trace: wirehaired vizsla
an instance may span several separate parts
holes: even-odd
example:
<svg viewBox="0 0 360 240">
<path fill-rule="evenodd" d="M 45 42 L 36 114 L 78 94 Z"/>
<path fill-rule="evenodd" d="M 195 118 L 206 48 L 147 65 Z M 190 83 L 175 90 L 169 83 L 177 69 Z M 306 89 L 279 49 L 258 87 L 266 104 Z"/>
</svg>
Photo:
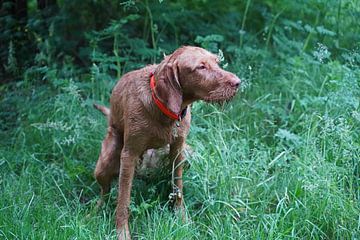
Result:
<svg viewBox="0 0 360 240">
<path fill-rule="evenodd" d="M 102 144 L 101 152 L 96 165 L 95 176 L 101 187 L 101 197 L 109 192 L 111 180 L 119 174 L 118 195 L 116 214 L 116 223 L 119 239 L 130 239 L 130 235 L 128 223 L 130 198 L 132 183 L 138 158 L 148 150 L 170 145 L 169 156 L 175 167 L 174 173 L 176 189 L 175 200 L 175 206 L 182 208 L 182 191 L 183 187 L 182 176 L 183 169 L 182 165 L 184 158 L 183 152 L 186 138 L 189 132 L 191 116 L 190 109 L 193 102 L 199 100 L 203 100 L 207 102 L 221 102 L 231 99 L 236 93 L 240 84 L 239 78 L 233 74 L 220 68 L 217 56 L 199 47 L 186 46 L 178 49 L 157 65 L 151 65 L 125 74 L 117 83 L 112 92 L 110 103 L 110 109 L 100 106 L 95 106 L 108 117 L 108 127 L 107 134 Z"/>
</svg>

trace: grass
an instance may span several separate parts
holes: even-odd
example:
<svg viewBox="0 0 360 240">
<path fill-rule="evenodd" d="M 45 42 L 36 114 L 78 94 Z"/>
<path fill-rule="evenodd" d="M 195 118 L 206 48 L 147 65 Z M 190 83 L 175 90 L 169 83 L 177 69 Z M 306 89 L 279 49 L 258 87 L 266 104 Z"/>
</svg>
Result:
<svg viewBox="0 0 360 240">
<path fill-rule="evenodd" d="M 189 159 L 190 167 L 185 173 L 185 201 L 188 220 L 184 225 L 169 207 L 167 200 L 170 178 L 149 182 L 135 180 L 132 197 L 130 223 L 133 235 L 140 239 L 360 239 L 360 162 L 360 105 L 360 69 L 343 62 L 328 59 L 320 60 L 305 54 L 272 60 L 254 59 L 259 64 L 252 66 L 245 66 L 240 58 L 235 59 L 229 68 L 243 77 L 248 87 L 232 102 L 223 106 L 209 105 L 201 102 L 194 104 L 192 129 L 188 142 L 196 153 Z M 35 77 L 19 83 L 2 87 L 1 108 L 6 110 L 1 112 L 0 183 L 0 239 L 116 239 L 114 218 L 116 187 L 112 189 L 109 202 L 98 212 L 94 211 L 99 190 L 92 174 L 106 126 L 105 119 L 91 107 L 91 103 L 100 99 L 106 104 L 108 97 L 109 84 L 96 81 L 88 75 L 89 81 L 81 81 L 76 73 L 65 73 L 65 69 L 60 69 L 61 75 L 51 70 L 45 84 L 38 85 Z"/>
</svg>

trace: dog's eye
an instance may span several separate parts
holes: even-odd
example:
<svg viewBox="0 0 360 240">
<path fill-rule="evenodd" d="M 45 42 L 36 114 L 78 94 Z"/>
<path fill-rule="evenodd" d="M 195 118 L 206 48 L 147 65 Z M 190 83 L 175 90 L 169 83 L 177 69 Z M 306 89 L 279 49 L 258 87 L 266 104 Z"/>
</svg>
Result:
<svg viewBox="0 0 360 240">
<path fill-rule="evenodd" d="M 202 70 L 206 69 L 206 66 L 202 64 L 202 65 L 197 66 L 197 69 Z"/>
</svg>

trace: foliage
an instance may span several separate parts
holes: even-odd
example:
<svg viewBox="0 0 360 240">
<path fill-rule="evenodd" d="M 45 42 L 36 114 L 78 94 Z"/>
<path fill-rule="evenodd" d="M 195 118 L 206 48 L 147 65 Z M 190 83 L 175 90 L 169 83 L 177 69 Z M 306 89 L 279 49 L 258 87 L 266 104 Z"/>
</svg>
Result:
<svg viewBox="0 0 360 240">
<path fill-rule="evenodd" d="M 131 228 L 137 239 L 356 239 L 360 238 L 359 216 L 360 212 L 360 50 L 359 1 L 353 0 L 261 1 L 257 0 L 237 1 L 147 1 L 72 1 L 59 1 L 59 10 L 49 16 L 36 9 L 35 1 L 29 1 L 29 15 L 25 26 L 10 14 L 11 4 L 6 1 L 2 4 L 0 22 L 2 29 L 0 36 L 1 79 L 8 83 L 0 85 L 0 192 L 0 237 L 6 239 L 116 239 L 114 213 L 117 190 L 112 188 L 109 201 L 98 213 L 95 209 L 99 189 L 92 174 L 106 127 L 106 120 L 90 106 L 95 102 L 108 103 L 110 92 L 117 79 L 127 72 L 150 63 L 161 61 L 163 53 L 167 54 L 181 45 L 199 45 L 223 56 L 222 65 L 242 78 L 242 90 L 232 102 L 219 106 L 200 102 L 193 105 L 193 122 L 188 142 L 196 153 L 189 158 L 190 168 L 185 171 L 185 199 L 188 221 L 184 224 L 171 209 L 167 198 L 170 178 L 159 179 L 149 182 L 139 179 L 135 179 L 131 207 Z"/>
</svg>

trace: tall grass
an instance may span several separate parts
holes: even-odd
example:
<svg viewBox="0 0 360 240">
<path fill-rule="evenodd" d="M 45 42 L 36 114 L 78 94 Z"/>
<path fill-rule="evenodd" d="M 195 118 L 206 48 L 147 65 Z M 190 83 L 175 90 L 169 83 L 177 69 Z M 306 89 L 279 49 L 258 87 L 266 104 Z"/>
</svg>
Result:
<svg viewBox="0 0 360 240">
<path fill-rule="evenodd" d="M 202 103 L 194 103 L 194 116 L 189 142 L 195 152 L 189 159 L 190 167 L 185 174 L 185 201 L 188 220 L 184 225 L 168 206 L 166 197 L 170 178 L 144 184 L 136 180 L 131 208 L 132 212 L 131 222 L 132 232 L 140 239 L 258 239 L 299 238 L 332 239 L 354 239 L 359 237 L 359 120 L 359 87 L 360 71 L 334 60 L 322 63 L 306 55 L 290 59 L 285 63 L 278 60 L 276 69 L 269 71 L 268 66 L 258 67 L 248 79 L 251 85 L 232 102 L 224 106 L 215 106 Z M 86 239 L 114 238 L 114 215 L 116 192 L 114 188 L 107 206 L 98 213 L 94 209 L 99 190 L 93 178 L 92 173 L 106 125 L 102 116 L 90 108 L 91 98 L 86 97 L 93 90 L 79 84 L 75 75 L 73 79 L 62 79 L 60 88 L 53 90 L 51 86 L 22 89 L 24 97 L 20 99 L 9 91 L 2 101 L 5 107 L 11 103 L 20 114 L 20 123 L 3 133 L 4 143 L 1 149 L 1 198 L 0 233 L 3 239 L 67 239 L 71 238 Z M 232 70 L 241 66 L 231 65 Z M 61 81 L 55 78 L 49 81 Z"/>
</svg>

